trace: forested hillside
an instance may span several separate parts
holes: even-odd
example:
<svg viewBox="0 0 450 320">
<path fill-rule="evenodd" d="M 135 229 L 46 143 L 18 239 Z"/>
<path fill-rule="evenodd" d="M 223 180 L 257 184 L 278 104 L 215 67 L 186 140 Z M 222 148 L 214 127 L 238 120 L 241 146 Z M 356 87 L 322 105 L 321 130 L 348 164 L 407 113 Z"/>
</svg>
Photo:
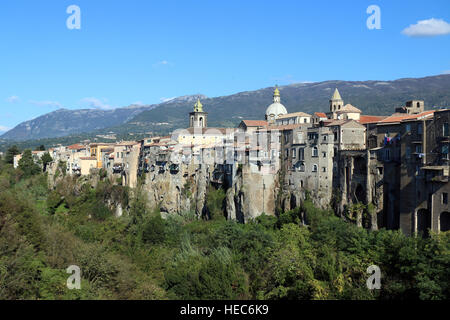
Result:
<svg viewBox="0 0 450 320">
<path fill-rule="evenodd" d="M 428 238 L 407 238 L 397 231 L 369 231 L 336 217 L 332 212 L 315 209 L 307 199 L 301 207 L 275 217 L 263 216 L 245 225 L 225 220 L 223 209 L 224 191 L 211 189 L 208 194 L 207 205 L 211 219 L 197 219 L 191 212 L 162 219 L 157 208 L 150 208 L 140 190 L 131 190 L 114 184 L 101 172 L 93 179 L 65 177 L 62 171 L 57 174 L 58 184 L 49 190 L 46 176 L 38 167 L 30 166 L 25 157 L 17 170 L 3 160 L 0 164 L 0 299 L 450 299 L 450 233 L 433 234 Z M 79 265 L 82 273 L 81 290 L 70 290 L 65 286 L 68 275 L 65 270 L 70 265 Z M 368 290 L 366 268 L 371 265 L 378 265 L 382 271 L 381 290 Z M 126 209 L 122 217 L 113 217 L 113 207 L 119 204 Z M 300 215 L 306 215 L 307 225 L 300 223 Z"/>
</svg>

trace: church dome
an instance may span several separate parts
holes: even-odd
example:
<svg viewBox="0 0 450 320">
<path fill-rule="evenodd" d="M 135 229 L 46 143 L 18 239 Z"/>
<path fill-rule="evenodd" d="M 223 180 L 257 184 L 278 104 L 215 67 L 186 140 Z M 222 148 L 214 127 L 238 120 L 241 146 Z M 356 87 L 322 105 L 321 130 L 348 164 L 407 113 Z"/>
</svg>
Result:
<svg viewBox="0 0 450 320">
<path fill-rule="evenodd" d="M 272 115 L 276 118 L 280 115 L 284 115 L 287 114 L 287 111 L 283 104 L 282 104 L 278 102 L 274 102 L 267 108 L 266 112 L 266 116 L 268 117 Z"/>
<path fill-rule="evenodd" d="M 287 111 L 283 104 L 281 104 L 280 99 L 280 93 L 278 88 L 275 88 L 273 98 L 273 102 L 266 110 L 266 120 L 271 121 L 275 120 L 276 119 L 281 115 L 283 115 L 287 114 Z"/>
</svg>

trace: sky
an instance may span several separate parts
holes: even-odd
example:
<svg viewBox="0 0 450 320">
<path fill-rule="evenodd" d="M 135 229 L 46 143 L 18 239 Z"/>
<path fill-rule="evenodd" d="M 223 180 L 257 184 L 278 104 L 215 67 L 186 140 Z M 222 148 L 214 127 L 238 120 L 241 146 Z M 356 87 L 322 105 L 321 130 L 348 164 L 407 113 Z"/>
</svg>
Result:
<svg viewBox="0 0 450 320">
<path fill-rule="evenodd" d="M 100 108 L 107 109 L 137 104 L 154 104 L 174 97 L 199 93 L 212 97 L 221 96 L 278 85 L 329 80 L 391 80 L 408 77 L 420 77 L 450 73 L 450 0 L 410 0 L 406 1 L 378 0 L 303 1 L 297 0 L 229 0 L 225 1 L 213 0 L 108 0 L 3 0 L 0 5 L 0 132 L 12 128 L 21 122 L 58 109 Z M 74 18 L 75 11 L 66 9 L 73 4 L 80 9 L 79 20 Z M 379 8 L 379 19 L 373 15 L 377 11 L 366 11 L 373 4 Z M 79 28 L 72 28 L 79 21 Z"/>
</svg>

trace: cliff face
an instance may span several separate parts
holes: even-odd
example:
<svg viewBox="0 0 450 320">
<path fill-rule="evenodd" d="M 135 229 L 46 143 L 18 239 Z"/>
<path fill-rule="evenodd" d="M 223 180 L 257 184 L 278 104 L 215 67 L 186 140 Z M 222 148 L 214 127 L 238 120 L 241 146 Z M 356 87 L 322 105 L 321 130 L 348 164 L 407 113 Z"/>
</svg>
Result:
<svg viewBox="0 0 450 320">
<path fill-rule="evenodd" d="M 215 167 L 210 165 L 181 164 L 176 173 L 167 167 L 160 167 L 146 174 L 143 187 L 147 194 L 150 206 L 155 207 L 159 206 L 163 215 L 176 214 L 182 214 L 188 212 L 194 212 L 199 218 L 207 213 L 206 203 L 208 187 L 212 184 L 212 177 Z M 228 219 L 246 222 L 264 213 L 270 215 L 275 215 L 276 196 L 278 192 L 278 180 L 276 175 L 267 175 L 251 172 L 249 168 L 245 166 L 242 170 L 235 172 L 229 180 L 231 184 L 226 191 L 226 196 L 224 205 Z"/>
<path fill-rule="evenodd" d="M 177 170 L 172 170 L 166 166 L 155 167 L 155 170 L 146 174 L 143 187 L 147 194 L 150 206 L 155 207 L 159 206 L 163 215 L 172 214 L 181 214 L 186 212 L 193 211 L 200 217 L 205 212 L 206 200 L 206 191 L 212 170 L 211 166 L 198 166 L 191 164 L 181 164 Z"/>
</svg>

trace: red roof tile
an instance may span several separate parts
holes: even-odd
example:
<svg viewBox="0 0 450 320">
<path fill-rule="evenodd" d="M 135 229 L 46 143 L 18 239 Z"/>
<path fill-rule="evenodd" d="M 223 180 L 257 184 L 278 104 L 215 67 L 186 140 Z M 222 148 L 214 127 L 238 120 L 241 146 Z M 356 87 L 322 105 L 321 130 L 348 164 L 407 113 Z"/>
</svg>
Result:
<svg viewBox="0 0 450 320">
<path fill-rule="evenodd" d="M 407 114 L 403 115 L 395 114 L 388 117 L 378 122 L 378 123 L 382 124 L 389 123 L 395 123 L 400 122 L 406 120 L 414 120 L 434 114 L 434 110 L 429 110 L 431 111 L 426 111 L 419 114 L 409 115 Z"/>
<path fill-rule="evenodd" d="M 67 147 L 67 149 L 73 150 L 78 150 L 83 149 L 86 147 L 79 144 L 74 144 Z"/>
<path fill-rule="evenodd" d="M 376 123 L 388 117 L 384 116 L 377 116 L 365 115 L 361 115 L 359 121 L 360 124 L 375 123 Z"/>
<path fill-rule="evenodd" d="M 243 120 L 242 122 L 248 127 L 256 127 L 267 126 L 267 121 L 261 120 Z"/>
</svg>

